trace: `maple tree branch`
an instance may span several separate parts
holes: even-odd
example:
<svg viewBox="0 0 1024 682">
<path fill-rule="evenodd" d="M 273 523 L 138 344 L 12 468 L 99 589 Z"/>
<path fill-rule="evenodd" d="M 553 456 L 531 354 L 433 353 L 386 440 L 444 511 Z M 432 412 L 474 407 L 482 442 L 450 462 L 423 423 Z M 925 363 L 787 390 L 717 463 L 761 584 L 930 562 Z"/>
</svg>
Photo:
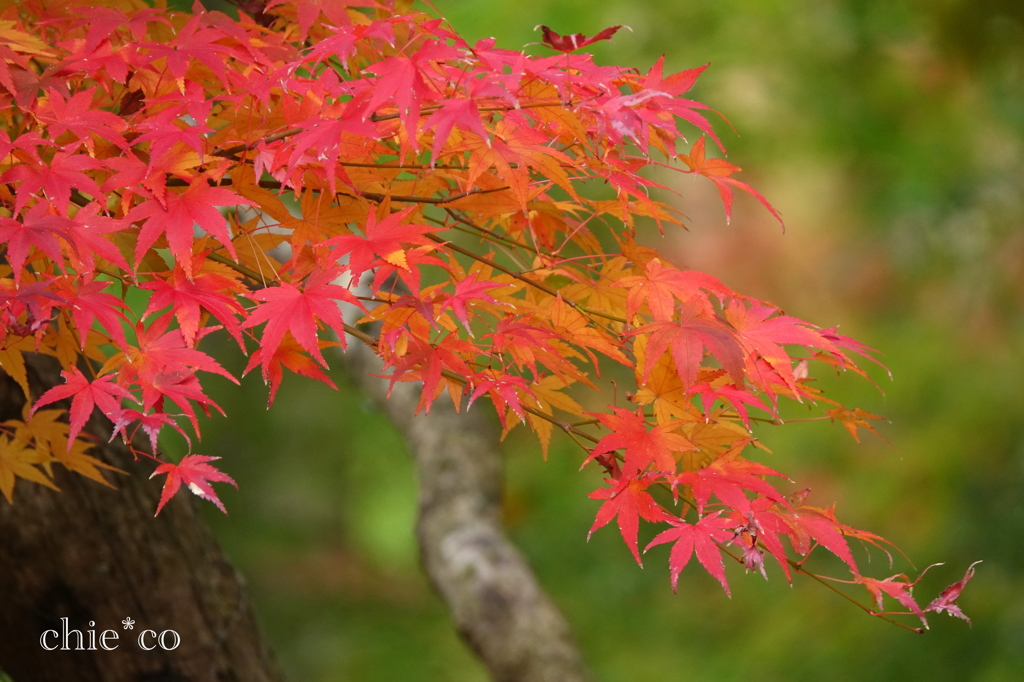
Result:
<svg viewBox="0 0 1024 682">
<path fill-rule="evenodd" d="M 477 188 L 445 197 L 423 197 L 404 195 L 390 195 L 390 200 L 404 203 L 441 204 L 450 203 L 474 195 L 502 192 L 511 188 L 505 187 L 482 189 Z M 388 195 L 372 192 L 357 192 L 352 195 L 341 192 L 342 196 L 356 196 L 380 203 L 387 199 Z M 281 182 L 273 180 L 260 180 L 256 183 L 260 188 L 281 190 L 283 186 Z M 192 184 L 181 178 L 167 178 L 166 187 L 186 187 Z M 222 187 L 233 186 L 232 178 L 222 178 L 216 186 Z"/>
<path fill-rule="evenodd" d="M 266 276 L 252 269 L 233 260 L 229 257 L 218 253 L 212 250 L 206 257 L 211 260 L 224 265 L 249 278 L 258 284 L 265 284 Z"/>
<path fill-rule="evenodd" d="M 588 440 L 595 443 L 600 439 L 576 427 L 597 421 L 595 420 L 577 424 L 561 421 L 537 409 L 527 406 L 522 406 L 523 410 L 553 424 L 565 432 Z M 224 256 L 212 251 L 206 258 L 223 264 L 250 278 L 257 282 L 261 281 L 262 277 L 259 273 Z M 347 333 L 361 341 L 371 349 L 376 350 L 380 341 L 350 324 L 345 324 L 344 328 Z M 466 378 L 448 369 L 441 369 L 442 376 L 458 381 L 464 385 L 468 382 Z M 473 256 L 474 254 L 449 243 L 449 247 L 462 253 Z M 441 239 L 431 234 L 426 235 L 438 242 L 445 243 Z M 515 276 L 515 272 L 507 271 L 494 263 L 496 268 Z M 491 264 L 487 259 L 481 259 L 486 263 Z M 549 291 L 545 286 L 542 290 Z"/>
<path fill-rule="evenodd" d="M 560 108 L 573 106 L 580 102 L 563 102 L 559 100 L 551 100 L 553 101 L 536 102 L 512 106 L 477 107 L 477 111 L 482 112 L 506 112 L 515 110 L 556 107 Z M 378 122 L 400 118 L 401 113 L 397 111 L 393 113 L 383 114 L 374 113 L 369 117 L 371 121 Z M 420 116 L 430 114 L 442 108 L 443 105 L 429 105 L 420 108 Z"/>
<path fill-rule="evenodd" d="M 448 207 L 443 208 L 452 219 L 469 227 L 479 232 L 484 235 L 489 235 L 491 238 L 501 240 L 503 243 L 530 251 L 538 255 L 550 255 L 548 254 L 543 254 L 536 248 L 504 236 L 496 235 L 493 231 L 478 225 L 455 213 L 454 210 Z"/>
<path fill-rule="evenodd" d="M 522 248 L 531 248 L 519 243 L 463 220 L 452 214 L 451 209 L 445 208 L 444 210 L 458 222 L 470 226 L 479 232 L 473 232 L 458 225 L 453 225 L 448 228 L 448 223 L 437 218 L 425 215 L 424 220 L 448 229 L 454 229 L 490 241 L 495 244 L 519 247 Z"/>
<path fill-rule="evenodd" d="M 520 273 L 505 267 L 485 257 L 463 248 L 451 242 L 431 234 L 424 235 L 435 242 L 444 245 L 451 250 L 462 254 L 508 275 L 553 297 L 558 297 L 559 293 L 543 284 L 526 277 Z M 626 323 L 624 319 L 587 308 L 567 299 L 563 299 L 564 302 L 588 317 L 596 316 L 611 320 Z"/>
<path fill-rule="evenodd" d="M 390 195 L 390 200 L 406 203 L 418 203 L 439 205 L 440 204 L 450 203 L 469 196 L 507 191 L 509 186 L 489 189 L 481 189 L 477 188 L 445 197 L 423 197 L 394 195 Z M 359 192 L 358 196 L 374 201 L 378 203 L 382 202 L 389 196 L 384 194 L 369 192 Z"/>
<path fill-rule="evenodd" d="M 785 557 L 787 564 L 794 570 L 811 578 L 842 597 L 870 615 L 881 619 L 917 634 L 923 634 L 923 628 L 910 626 L 890 618 L 884 613 L 878 612 L 863 604 L 842 590 L 833 585 L 828 581 L 833 579 L 815 573 L 805 568 L 803 564 L 810 552 L 799 561 L 795 560 L 789 557 Z M 738 563 L 744 563 L 743 558 L 735 554 L 723 543 L 715 541 L 720 550 Z M 697 510 L 696 502 L 680 494 L 679 499 Z M 758 543 L 765 551 L 769 551 L 759 539 Z"/>
<path fill-rule="evenodd" d="M 237 160 L 239 153 L 253 149 L 257 143 L 239 145 L 217 152 L 213 152 L 212 155 Z M 303 128 L 292 128 L 273 134 L 259 140 L 265 144 L 269 144 L 293 136 L 302 132 Z"/>
<path fill-rule="evenodd" d="M 499 236 L 486 233 L 478 233 L 457 224 L 453 225 L 449 225 L 443 221 L 428 216 L 424 216 L 424 220 L 447 229 L 452 229 L 490 242 L 498 246 L 506 246 L 513 245 L 504 240 Z"/>
<path fill-rule="evenodd" d="M 356 327 L 346 323 L 344 326 L 346 333 L 361 341 L 369 348 L 375 352 L 378 347 L 379 343 L 378 339 L 360 330 Z"/>
<path fill-rule="evenodd" d="M 559 420 L 539 410 L 526 406 L 522 406 L 523 410 L 551 423 L 567 433 L 583 438 L 595 443 L 600 439 L 575 427 L 578 425 Z M 211 252 L 207 257 L 211 260 L 225 265 L 257 282 L 261 280 L 260 274 L 251 269 L 215 252 Z M 363 342 L 367 346 L 375 350 L 378 346 L 379 340 L 349 324 L 345 324 L 344 328 L 347 333 Z M 464 385 L 468 382 L 460 375 L 447 369 L 442 369 L 442 376 L 458 381 Z"/>
<path fill-rule="evenodd" d="M 842 597 L 870 615 L 876 617 L 910 631 L 916 634 L 923 634 L 924 628 L 910 626 L 890 618 L 882 613 L 877 612 L 861 603 L 843 591 L 831 584 L 821 576 L 805 569 L 800 563 L 787 557 L 786 560 L 794 570 L 810 577 Z"/>
</svg>

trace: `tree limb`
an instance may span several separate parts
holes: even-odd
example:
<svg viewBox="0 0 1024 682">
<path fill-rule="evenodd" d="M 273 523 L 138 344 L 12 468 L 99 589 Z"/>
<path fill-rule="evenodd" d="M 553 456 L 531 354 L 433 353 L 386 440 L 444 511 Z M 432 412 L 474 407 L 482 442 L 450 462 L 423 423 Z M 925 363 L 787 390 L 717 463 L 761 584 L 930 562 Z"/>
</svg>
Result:
<svg viewBox="0 0 1024 682">
<path fill-rule="evenodd" d="M 460 634 L 480 658 L 496 682 L 581 682 L 591 679 L 564 616 L 544 592 L 525 559 L 503 533 L 500 521 L 502 464 L 496 431 L 480 408 L 457 414 L 448 400 L 438 400 L 429 413 L 414 416 L 420 385 L 399 382 L 387 398 L 388 381 L 374 375 L 382 372 L 380 360 L 367 346 L 353 341 L 345 355 L 354 379 L 373 397 L 408 440 L 419 479 L 419 507 L 417 535 L 423 568 L 448 606 Z"/>
</svg>

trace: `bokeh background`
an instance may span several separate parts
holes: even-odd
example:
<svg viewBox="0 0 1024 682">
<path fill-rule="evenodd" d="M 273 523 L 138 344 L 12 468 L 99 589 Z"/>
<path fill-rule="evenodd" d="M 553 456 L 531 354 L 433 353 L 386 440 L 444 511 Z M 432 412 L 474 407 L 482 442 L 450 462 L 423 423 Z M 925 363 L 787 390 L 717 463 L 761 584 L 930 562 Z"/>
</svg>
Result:
<svg viewBox="0 0 1024 682">
<path fill-rule="evenodd" d="M 871 369 L 880 390 L 853 375 L 821 379 L 836 398 L 890 419 L 878 427 L 894 447 L 870 435 L 858 446 L 839 425 L 810 421 L 758 433 L 775 453 L 765 462 L 790 474 L 822 504 L 837 503 L 841 519 L 894 540 L 920 567 L 943 560 L 917 587 L 923 601 L 960 577 L 969 562 L 985 560 L 960 603 L 975 624 L 933 615 L 931 632 L 919 637 L 866 615 L 810 580 L 798 578 L 791 589 L 776 570 L 768 582 L 730 566 L 731 600 L 699 569 L 684 571 L 678 595 L 670 592 L 665 551 L 651 553 L 642 571 L 611 527 L 585 541 L 597 504 L 585 495 L 598 485 L 596 472 L 577 473 L 581 454 L 557 439 L 545 464 L 534 441 L 518 432 L 505 443 L 508 483 L 505 506 L 508 529 L 574 627 L 598 679 L 797 680 L 1019 680 L 1024 673 L 1024 154 L 1024 5 L 1018 0 L 524 0 L 507 2 L 437 0 L 437 7 L 470 42 L 493 35 L 502 47 L 517 48 L 540 39 L 534 25 L 590 34 L 617 23 L 633 28 L 593 48 L 601 62 L 648 67 L 663 53 L 671 71 L 712 62 L 691 94 L 721 112 L 733 124 L 715 123 L 736 165 L 785 214 L 786 232 L 754 201 L 739 197 L 729 224 L 712 185 L 699 178 L 667 177 L 690 229 L 644 235 L 681 265 L 707 270 L 740 291 L 770 299 L 790 313 L 839 330 L 881 350 L 894 379 Z M 259 377 L 209 392 L 231 415 L 204 425 L 203 453 L 220 456 L 241 488 L 222 492 L 231 516 L 209 515 L 229 555 L 246 576 L 269 637 L 291 679 L 304 681 L 486 680 L 483 670 L 453 632 L 445 610 L 418 570 L 413 534 L 416 484 L 400 438 L 340 372 L 332 374 L 341 391 L 289 375 L 271 411 Z M 892 570 L 877 552 L 870 572 L 879 577 L 916 569 L 901 559 Z M 224 364 L 240 371 L 244 359 L 234 356 Z"/>
</svg>

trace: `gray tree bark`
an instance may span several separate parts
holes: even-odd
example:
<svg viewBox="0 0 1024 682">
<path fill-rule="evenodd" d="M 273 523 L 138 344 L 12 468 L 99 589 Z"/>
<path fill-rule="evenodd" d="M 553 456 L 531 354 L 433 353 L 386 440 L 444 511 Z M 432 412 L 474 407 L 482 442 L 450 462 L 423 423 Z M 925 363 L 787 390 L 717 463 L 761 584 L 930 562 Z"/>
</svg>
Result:
<svg viewBox="0 0 1024 682">
<path fill-rule="evenodd" d="M 154 518 L 161 482 L 147 480 L 152 467 L 134 461 L 126 446 L 116 441 L 93 450 L 92 455 L 131 474 L 110 479 L 119 489 L 112 490 L 55 465 L 54 474 L 60 493 L 20 479 L 16 485 L 13 506 L 0 499 L 0 668 L 17 682 L 277 682 L 282 679 L 263 639 L 246 595 L 243 579 L 226 560 L 208 528 L 195 511 L 191 495 L 179 494 Z M 96 650 L 46 651 L 39 642 L 44 630 L 63 630 L 62 618 L 68 618 L 68 627 L 83 632 L 83 647 L 90 646 L 89 629 L 95 632 Z M 26 355 L 33 397 L 62 381 L 53 358 Z M 25 398 L 19 385 L 0 371 L 0 420 L 20 417 Z M 180 637 L 179 647 L 166 652 L 158 645 L 148 652 L 139 647 L 138 636 L 146 629 L 158 634 L 173 629 Z M 104 629 L 119 633 L 114 651 L 100 649 L 99 636 Z M 111 426 L 95 417 L 86 428 L 106 442 Z M 136 621 L 131 631 L 121 625 L 126 617 Z M 163 640 L 169 647 L 174 641 L 169 633 Z M 79 639 L 72 635 L 69 646 L 76 647 Z M 149 634 L 143 644 L 157 644 Z M 48 645 L 59 644 L 51 635 Z"/>
<path fill-rule="evenodd" d="M 428 577 L 447 604 L 458 631 L 488 669 L 495 682 L 581 682 L 591 679 L 566 620 L 539 584 L 526 560 L 504 535 L 500 521 L 503 468 L 494 424 L 486 419 L 482 406 L 457 414 L 448 399 L 437 400 L 429 414 L 414 416 L 420 385 L 399 382 L 387 398 L 388 381 L 374 376 L 382 371 L 379 358 L 360 342 L 353 340 L 345 354 L 353 377 L 377 402 L 406 437 L 416 464 L 419 487 L 419 511 L 416 529 L 421 561 Z"/>
</svg>

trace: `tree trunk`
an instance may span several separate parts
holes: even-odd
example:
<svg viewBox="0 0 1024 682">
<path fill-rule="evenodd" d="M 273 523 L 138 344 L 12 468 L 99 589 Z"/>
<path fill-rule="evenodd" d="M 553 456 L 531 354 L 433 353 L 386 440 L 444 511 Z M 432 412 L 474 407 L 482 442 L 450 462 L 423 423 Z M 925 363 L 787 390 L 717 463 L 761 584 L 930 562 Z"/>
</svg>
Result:
<svg viewBox="0 0 1024 682">
<path fill-rule="evenodd" d="M 153 467 L 134 461 L 127 448 L 117 440 L 94 449 L 90 454 L 129 473 L 112 477 L 116 491 L 54 465 L 54 477 L 60 493 L 20 479 L 16 484 L 13 506 L 0 499 L 0 668 L 16 682 L 273 682 L 282 679 L 262 638 L 240 576 L 225 559 L 209 529 L 195 511 L 190 494 L 179 494 L 154 518 L 160 484 L 147 478 Z M 25 355 L 34 396 L 61 381 L 56 363 L 50 357 Z M 24 399 L 21 387 L 0 371 L 0 420 L 20 417 Z M 94 418 L 86 429 L 106 442 L 111 427 Z M 66 644 L 70 650 L 62 650 L 65 630 L 71 631 Z M 135 621 L 131 630 L 121 623 L 127 619 Z"/>
<path fill-rule="evenodd" d="M 486 419 L 483 404 L 458 415 L 447 397 L 436 401 L 429 414 L 414 416 L 420 384 L 397 383 L 388 398 L 388 381 L 379 377 L 382 367 L 378 356 L 353 338 L 345 355 L 354 378 L 378 403 L 408 440 L 416 467 L 419 485 L 418 544 L 423 568 L 448 607 L 460 635 L 478 656 L 496 682 L 586 682 L 591 678 L 566 620 L 540 585 L 526 560 L 504 534 L 500 520 L 503 466 L 494 425 Z"/>
</svg>

